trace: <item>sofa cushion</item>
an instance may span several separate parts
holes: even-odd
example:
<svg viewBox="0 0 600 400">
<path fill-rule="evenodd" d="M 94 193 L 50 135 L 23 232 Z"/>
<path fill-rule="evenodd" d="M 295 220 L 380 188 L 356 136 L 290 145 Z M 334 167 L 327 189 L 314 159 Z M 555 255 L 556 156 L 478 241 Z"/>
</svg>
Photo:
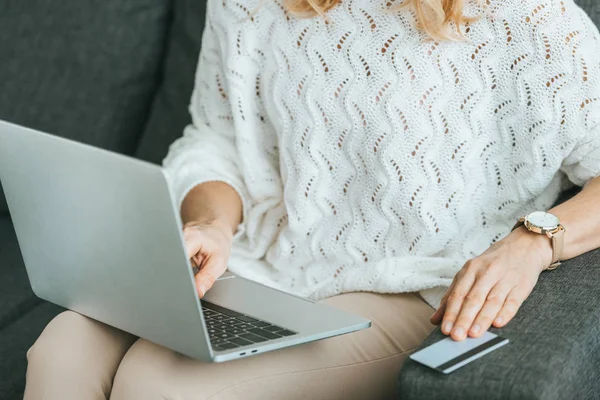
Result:
<svg viewBox="0 0 600 400">
<path fill-rule="evenodd" d="M 194 85 L 195 72 L 205 20 L 205 1 L 189 0 L 174 0 L 174 20 L 171 30 L 164 62 L 163 78 L 153 105 L 146 129 L 141 139 L 136 155 L 141 158 L 151 162 L 158 163 L 165 157 L 169 146 L 174 140 L 182 135 L 184 127 L 191 121 L 188 111 L 191 95 Z"/>
<path fill-rule="evenodd" d="M 26 312 L 40 303 L 40 301 L 33 293 L 30 287 L 14 230 L 11 221 L 5 213 L 0 219 L 0 330 L 8 324 Z"/>
<path fill-rule="evenodd" d="M 596 25 L 600 25 L 600 3 L 596 0 L 575 0 L 576 5 L 577 4 L 589 15 Z"/>
<path fill-rule="evenodd" d="M 0 214 L 5 213 L 3 212 L 8 212 L 8 209 L 1 182 L 0 183 Z"/>
<path fill-rule="evenodd" d="M 0 330 L 0 399 L 5 400 L 12 400 L 23 399 L 23 394 L 25 383 L 25 374 L 27 366 L 26 354 L 27 350 L 31 347 L 46 325 L 59 313 L 65 309 L 46 302 L 43 302 L 24 315 L 21 316 L 10 325 L 4 329 Z"/>
<path fill-rule="evenodd" d="M 600 391 L 598 368 L 600 362 L 600 248 L 565 262 L 556 271 L 543 272 L 536 287 L 512 321 L 502 329 L 491 328 L 491 331 L 510 340 L 509 344 L 447 375 L 438 372 L 423 366 L 409 359 L 403 366 L 398 381 L 398 399 L 409 400 L 414 399 L 447 400 L 512 399 L 535 400 L 588 399 L 597 398 Z M 445 338 L 437 328 L 418 349 L 423 348 Z"/>
<path fill-rule="evenodd" d="M 46 0 L 4 1 L 0 13 L 0 36 L 4 38 L 1 48 L 0 79 L 0 119 L 6 120 L 120 152 L 132 153 L 145 123 L 158 81 L 170 15 L 170 0 L 82 0 L 75 2 Z M 0 208 L 6 207 L 2 198 Z"/>
</svg>

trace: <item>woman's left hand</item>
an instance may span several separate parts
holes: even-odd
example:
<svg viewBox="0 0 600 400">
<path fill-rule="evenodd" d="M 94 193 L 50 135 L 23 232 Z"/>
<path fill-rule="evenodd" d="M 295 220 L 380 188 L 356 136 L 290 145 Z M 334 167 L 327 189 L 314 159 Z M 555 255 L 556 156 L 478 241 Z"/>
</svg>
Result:
<svg viewBox="0 0 600 400">
<path fill-rule="evenodd" d="M 552 251 L 550 239 L 546 236 L 529 232 L 523 227 L 519 227 L 503 239 L 495 243 L 478 257 L 468 260 L 457 274 L 441 302 L 439 309 L 431 316 L 431 322 L 437 325 L 442 323 L 442 332 L 456 340 L 463 340 L 468 336 L 479 337 L 492 325 L 498 328 L 507 324 L 516 314 L 521 305 L 531 293 L 537 282 L 540 273 L 551 263 Z"/>
</svg>

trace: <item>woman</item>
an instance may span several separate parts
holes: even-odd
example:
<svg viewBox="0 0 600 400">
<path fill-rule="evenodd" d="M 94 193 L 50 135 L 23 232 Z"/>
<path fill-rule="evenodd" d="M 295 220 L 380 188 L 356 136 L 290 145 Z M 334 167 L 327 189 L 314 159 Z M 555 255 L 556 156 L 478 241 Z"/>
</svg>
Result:
<svg viewBox="0 0 600 400">
<path fill-rule="evenodd" d="M 284 5 L 274 0 L 209 1 L 206 28 L 191 108 L 193 123 L 171 148 L 165 163 L 185 226 L 185 239 L 190 258 L 201 268 L 195 279 L 201 297 L 228 266 L 236 274 L 363 315 L 373 321 L 372 329 L 224 364 L 203 364 L 68 311 L 51 322 L 29 353 L 26 399 L 152 399 L 156 398 L 211 399 L 389 398 L 393 392 L 395 377 L 405 357 L 441 322 L 443 332 L 456 340 L 480 336 L 491 326 L 506 326 L 533 289 L 540 273 L 558 259 L 568 259 L 600 246 L 600 35 L 590 19 L 570 0 L 491 0 L 483 4 L 453 0 L 412 1 L 401 9 L 393 0 L 298 0 Z M 548 210 L 560 191 L 572 185 L 586 186 L 575 198 L 550 210 L 566 228 L 561 252 L 558 244 L 521 226 L 511 230 L 520 215 Z"/>
</svg>

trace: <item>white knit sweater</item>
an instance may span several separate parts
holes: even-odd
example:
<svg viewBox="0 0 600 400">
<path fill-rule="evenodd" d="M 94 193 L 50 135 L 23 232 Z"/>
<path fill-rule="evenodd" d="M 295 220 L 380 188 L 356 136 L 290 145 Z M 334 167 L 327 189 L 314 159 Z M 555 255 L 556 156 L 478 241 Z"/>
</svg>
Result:
<svg viewBox="0 0 600 400">
<path fill-rule="evenodd" d="M 429 303 L 437 307 L 441 294 L 464 263 L 509 233 L 519 214 L 550 208 L 560 190 L 600 175 L 600 34 L 589 17 L 570 0 L 490 0 L 487 9 L 468 3 L 465 14 L 483 16 L 465 28 L 465 42 L 433 42 L 417 29 L 413 10 L 388 11 L 394 0 L 345 0 L 327 14 L 329 18 L 296 19 L 275 0 L 208 0 L 207 21 L 191 107 L 193 123 L 172 147 L 164 163 L 178 203 L 198 183 L 217 180 L 229 183 L 242 197 L 244 212 L 228 267 L 234 273 L 314 300 L 350 291 L 397 292 L 420 291 Z"/>
</svg>

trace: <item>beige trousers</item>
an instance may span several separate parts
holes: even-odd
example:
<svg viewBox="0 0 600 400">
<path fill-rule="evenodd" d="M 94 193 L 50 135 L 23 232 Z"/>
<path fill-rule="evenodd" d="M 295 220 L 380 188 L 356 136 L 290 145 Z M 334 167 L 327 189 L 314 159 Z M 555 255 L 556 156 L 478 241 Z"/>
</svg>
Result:
<svg viewBox="0 0 600 400">
<path fill-rule="evenodd" d="M 351 293 L 336 296 L 323 301 L 328 304 L 363 316 L 372 320 L 372 327 L 362 331 L 225 363 L 212 364 L 199 362 L 70 311 L 60 314 L 45 329 L 28 354 L 27 384 L 25 394 L 25 400 L 151 400 L 262 399 L 292 400 L 365 399 L 372 400 L 393 398 L 397 374 L 405 358 L 434 329 L 428 320 L 434 310 L 415 293 L 395 294 Z"/>
</svg>

